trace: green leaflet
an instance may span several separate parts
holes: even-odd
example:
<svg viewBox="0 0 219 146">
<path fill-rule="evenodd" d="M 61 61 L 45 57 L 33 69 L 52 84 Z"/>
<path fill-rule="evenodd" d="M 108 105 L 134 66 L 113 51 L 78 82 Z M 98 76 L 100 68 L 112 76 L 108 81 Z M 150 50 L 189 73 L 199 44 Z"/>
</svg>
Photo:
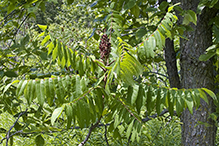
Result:
<svg viewBox="0 0 219 146">
<path fill-rule="evenodd" d="M 19 82 L 16 93 L 18 97 L 22 94 L 25 88 L 28 81 L 27 80 L 23 80 Z"/>
<path fill-rule="evenodd" d="M 37 99 L 40 105 L 42 106 L 42 102 L 40 101 L 42 101 L 40 95 L 40 80 L 36 80 L 35 84 L 35 88 Z"/>
<path fill-rule="evenodd" d="M 20 80 L 16 80 L 14 81 L 11 83 L 10 83 L 6 86 L 5 87 L 3 93 L 4 95 L 5 93 L 9 88 L 12 84 L 20 82 L 18 81 Z"/>
<path fill-rule="evenodd" d="M 168 24 L 168 20 L 167 19 L 169 18 L 167 18 L 162 21 L 162 25 L 168 30 L 172 30 L 171 29 L 171 27 L 173 27 Z M 170 22 L 170 21 L 169 20 L 169 22 Z"/>
<path fill-rule="evenodd" d="M 191 96 L 191 92 L 190 92 L 187 90 L 186 90 L 184 95 L 185 95 L 184 99 L 185 97 L 185 102 L 191 114 L 193 114 L 193 108 L 194 104 L 193 100 Z"/>
<path fill-rule="evenodd" d="M 94 90 L 94 92 L 93 92 L 95 97 L 94 98 L 96 106 L 95 104 L 96 107 L 97 105 L 98 111 L 98 116 L 101 116 L 103 111 L 103 93 L 100 88 L 96 88 L 98 89 Z"/>
<path fill-rule="evenodd" d="M 131 8 L 131 12 L 137 19 L 139 17 L 140 13 L 140 9 L 138 5 L 135 5 L 135 6 Z"/>
<path fill-rule="evenodd" d="M 217 101 L 218 100 L 215 94 L 213 94 L 215 93 L 210 90 L 206 88 L 200 88 L 203 90 L 207 93 L 208 93 L 209 96 L 213 98 L 213 100 Z"/>
<path fill-rule="evenodd" d="M 82 77 L 80 81 L 81 89 L 82 92 L 85 92 L 87 86 L 86 82 L 87 82 L 85 77 Z"/>
<path fill-rule="evenodd" d="M 76 99 L 77 97 L 78 99 L 79 95 L 81 95 L 81 91 L 80 78 L 77 74 L 76 76 L 75 89 L 75 90 L 74 94 Z"/>
<path fill-rule="evenodd" d="M 194 99 L 193 100 L 195 101 L 196 105 L 195 104 L 197 110 L 200 105 L 200 97 L 198 89 L 195 89 L 194 92 L 193 97 Z"/>
<path fill-rule="evenodd" d="M 142 74 L 143 69 L 142 66 L 138 60 L 129 54 L 130 53 L 125 52 L 123 55 L 123 59 L 121 59 L 120 66 L 120 74 L 121 78 L 125 80 L 125 82 L 129 84 L 130 85 L 132 85 L 134 83 L 133 76 L 134 76 L 138 77 L 141 73 Z"/>
<path fill-rule="evenodd" d="M 47 25 L 43 25 L 37 24 L 39 28 L 43 30 L 44 32 L 47 28 Z"/>
<path fill-rule="evenodd" d="M 191 10 L 187 10 L 183 20 L 183 24 L 187 25 L 191 22 L 195 24 L 196 26 L 197 22 L 197 17 L 195 12 Z"/>
<path fill-rule="evenodd" d="M 61 64 L 61 61 L 63 56 L 62 49 L 62 44 L 58 39 L 57 42 L 57 52 L 58 60 L 58 64 L 62 65 Z"/>
<path fill-rule="evenodd" d="M 29 81 L 29 82 L 27 85 L 26 89 L 24 91 L 24 96 L 28 102 L 29 105 L 29 97 L 30 97 L 29 93 L 30 89 L 28 88 L 30 88 L 30 84 L 28 84 L 33 81 Z"/>
<path fill-rule="evenodd" d="M 184 96 L 182 96 L 183 94 L 181 90 L 179 90 L 176 95 L 177 99 L 176 97 L 176 112 L 178 116 L 180 115 L 183 110 L 184 106 L 185 108 L 185 102 L 184 104 L 185 99 L 184 101 Z"/>
<path fill-rule="evenodd" d="M 136 138 L 138 134 L 136 129 L 133 127 L 133 130 L 131 136 L 131 141 L 134 142 L 135 140 L 135 136 Z"/>
<path fill-rule="evenodd" d="M 52 41 L 47 45 L 48 51 L 48 55 L 51 54 L 52 50 L 53 52 L 54 46 L 54 45 Z"/>
<path fill-rule="evenodd" d="M 81 100 L 81 101 L 76 103 L 76 110 L 77 108 L 76 114 L 78 123 L 81 128 L 85 128 L 86 127 L 84 117 L 85 115 L 86 117 L 85 113 L 86 111 L 84 107 L 83 109 L 84 105 L 83 100 Z"/>
<path fill-rule="evenodd" d="M 64 99 L 64 95 L 61 81 L 60 77 L 56 77 L 58 78 L 54 78 L 53 80 L 55 88 L 55 92 L 57 96 L 58 102 L 59 104 L 63 103 Z"/>
<path fill-rule="evenodd" d="M 209 104 L 207 96 L 203 90 L 202 89 L 198 89 L 200 96 L 207 104 Z"/>
<path fill-rule="evenodd" d="M 43 40 L 41 43 L 42 46 L 50 40 L 50 35 L 47 35 Z"/>
<path fill-rule="evenodd" d="M 127 110 L 126 108 L 121 108 L 120 113 L 120 118 L 121 116 L 123 120 L 127 125 L 130 121 L 130 114 Z"/>
<path fill-rule="evenodd" d="M 63 69 L 65 67 L 67 60 L 66 62 L 67 59 L 65 55 L 67 55 L 66 52 L 65 47 L 64 49 L 62 44 L 61 51 L 63 55 L 61 59 L 60 58 L 61 62 L 60 63 Z"/>
<path fill-rule="evenodd" d="M 29 92 L 28 90 L 29 94 L 29 101 L 28 99 L 29 105 L 33 100 L 33 98 L 34 100 L 36 96 L 35 87 L 35 82 L 37 81 L 33 80 L 31 82 L 30 80 L 28 85 L 30 85 Z"/>
<path fill-rule="evenodd" d="M 82 55 L 80 53 L 79 57 L 80 59 L 79 60 L 79 64 L 78 68 L 80 77 L 82 77 L 84 74 L 84 65 Z"/>
<path fill-rule="evenodd" d="M 116 114 L 114 118 L 114 128 L 117 128 L 118 126 L 121 122 L 121 120 L 118 114 Z"/>
<path fill-rule="evenodd" d="M 158 49 L 162 49 L 163 45 L 162 43 L 162 39 L 159 31 L 155 31 L 154 35 L 156 42 L 156 46 L 157 44 Z"/>
<path fill-rule="evenodd" d="M 47 92 L 48 92 L 47 100 L 50 106 L 51 105 L 53 104 L 53 102 L 55 95 L 55 89 L 54 82 L 52 78 L 49 78 L 48 81 L 48 85 L 49 87 Z"/>
<path fill-rule="evenodd" d="M 149 42 L 148 46 L 152 51 L 155 50 L 156 45 L 156 41 L 154 37 L 155 36 L 150 36 L 148 40 L 148 44 Z M 152 56 L 153 58 L 153 55 Z"/>
<path fill-rule="evenodd" d="M 168 110 L 170 114 L 170 116 L 173 116 L 174 111 L 173 104 L 173 100 L 171 96 L 172 95 L 171 90 L 167 90 L 166 101 L 167 99 L 168 105 Z"/>
<path fill-rule="evenodd" d="M 57 118 L 59 118 L 61 116 L 63 109 L 64 111 L 65 106 L 63 104 L 63 106 L 55 109 L 52 114 L 51 119 L 51 123 L 53 126 Z"/>
<path fill-rule="evenodd" d="M 127 100 L 126 98 L 127 103 L 131 104 L 131 100 L 133 92 L 133 88 L 134 87 L 130 86 L 128 88 L 127 96 Z"/>
<path fill-rule="evenodd" d="M 131 99 L 131 105 L 133 105 L 136 101 L 138 96 L 139 86 L 135 85 L 133 87 L 133 91 Z"/>
<path fill-rule="evenodd" d="M 144 89 L 142 84 L 140 84 L 139 87 L 138 94 L 136 102 L 136 108 L 139 115 L 141 110 L 141 109 L 143 105 L 143 101 L 145 97 L 145 94 Z"/>
<path fill-rule="evenodd" d="M 133 126 L 135 120 L 133 119 L 131 123 L 129 125 L 127 129 L 126 135 L 127 139 L 128 139 L 132 132 Z"/>
<path fill-rule="evenodd" d="M 55 47 L 52 53 L 52 57 L 53 61 L 55 61 L 58 55 L 58 47 L 57 42 L 55 46 L 54 44 Z M 54 40 L 55 43 L 57 40 Z"/>
<path fill-rule="evenodd" d="M 44 81 L 45 80 L 41 79 L 40 84 L 40 98 L 38 98 L 38 101 L 41 106 L 43 106 L 43 105 L 45 101 L 45 92 Z"/>
<path fill-rule="evenodd" d="M 58 92 L 59 96 L 57 95 L 58 96 L 58 100 L 62 103 L 64 102 L 65 94 L 65 90 L 63 86 L 63 81 L 62 83 L 63 78 L 57 77 L 58 81 L 58 90 L 59 94 Z M 57 93 L 57 90 L 56 91 Z"/>
<path fill-rule="evenodd" d="M 157 94 L 156 103 L 156 110 L 158 115 L 160 115 L 161 111 L 161 90 L 159 89 L 158 88 L 157 92 L 156 96 Z"/>
<path fill-rule="evenodd" d="M 67 59 L 67 64 L 66 62 L 67 66 L 68 68 L 71 64 L 71 56 L 72 52 L 68 49 L 66 49 Z"/>
<path fill-rule="evenodd" d="M 95 106 L 96 108 L 95 103 L 92 97 L 90 95 L 88 99 L 89 101 L 88 100 L 89 104 L 89 109 L 91 116 L 91 121 L 93 124 L 96 120 L 98 116 L 97 117 L 97 112 L 95 110 Z"/>
<path fill-rule="evenodd" d="M 36 136 L 35 140 L 36 146 L 43 146 L 45 144 L 45 140 L 44 139 L 41 135 L 40 133 L 38 136 Z"/>
<path fill-rule="evenodd" d="M 152 88 L 153 87 L 149 86 L 147 92 L 147 94 L 146 107 L 149 114 L 151 113 L 153 107 L 152 102 L 152 95 L 153 95 L 152 91 L 153 93 Z"/>
<path fill-rule="evenodd" d="M 143 42 L 144 46 L 144 50 L 146 55 L 146 59 L 147 58 L 153 57 L 152 58 L 156 55 L 155 54 L 153 50 L 155 48 L 151 48 L 151 44 L 150 44 L 149 40 L 146 40 Z M 150 41 L 152 41 L 151 38 Z"/>
</svg>

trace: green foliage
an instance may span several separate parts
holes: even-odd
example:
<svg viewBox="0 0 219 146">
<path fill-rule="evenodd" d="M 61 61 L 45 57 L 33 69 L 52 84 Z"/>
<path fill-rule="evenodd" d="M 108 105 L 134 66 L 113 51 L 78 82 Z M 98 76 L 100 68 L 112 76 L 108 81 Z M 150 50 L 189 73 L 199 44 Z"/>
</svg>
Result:
<svg viewBox="0 0 219 146">
<path fill-rule="evenodd" d="M 27 108 L 27 113 L 21 117 L 14 127 L 16 131 L 11 131 L 11 133 L 22 130 L 21 135 L 28 136 L 34 136 L 34 140 L 37 145 L 44 145 L 48 144 L 47 139 L 54 138 L 53 144 L 59 145 L 70 144 L 79 144 L 85 137 L 84 132 L 88 132 L 87 128 L 99 123 L 105 125 L 109 125 L 106 129 L 113 145 L 124 145 L 131 141 L 133 145 L 142 143 L 159 145 L 161 142 L 167 145 L 179 144 L 179 136 L 174 134 L 173 129 L 177 127 L 174 122 L 169 124 L 173 137 L 165 141 L 167 132 L 161 132 L 162 137 L 156 137 L 155 134 L 159 128 L 158 127 L 162 122 L 154 119 L 155 125 L 148 128 L 144 121 L 149 116 L 155 113 L 161 114 L 164 109 L 168 109 L 170 115 L 174 120 L 174 110 L 179 117 L 183 110 L 187 108 L 192 113 L 194 108 L 199 108 L 201 98 L 208 103 L 207 94 L 217 102 L 217 98 L 213 92 L 205 88 L 193 89 L 180 89 L 165 87 L 158 81 L 163 79 L 148 75 L 148 70 L 153 69 L 156 62 L 162 64 L 162 50 L 165 44 L 165 38 L 173 39 L 177 36 L 183 36 L 179 32 L 191 22 L 196 24 L 196 15 L 192 10 L 185 11 L 184 22 L 184 26 L 180 27 L 176 27 L 177 18 L 174 11 L 174 6 L 170 6 L 167 13 L 161 12 L 167 8 L 168 4 L 164 2 L 158 9 L 154 7 L 156 1 L 152 0 L 148 1 L 132 0 L 127 1 L 123 0 L 119 1 L 112 0 L 111 2 L 105 0 L 91 3 L 86 1 L 79 2 L 79 1 L 68 0 L 67 3 L 73 5 L 62 5 L 62 12 L 55 18 L 57 23 L 48 25 L 37 24 L 40 29 L 40 34 L 35 30 L 31 29 L 19 35 L 18 39 L 8 33 L 7 28 L 12 30 L 19 27 L 18 23 L 14 23 L 16 19 L 12 17 L 13 22 L 3 23 L 4 29 L 0 33 L 4 33 L 1 39 L 7 46 L 0 54 L 1 62 L 0 81 L 0 102 L 1 112 L 6 112 L 16 117 Z M 29 1 L 23 4 L 19 1 L 5 1 L 3 5 L 6 9 L 1 13 L 7 12 L 8 15 L 13 12 L 24 8 L 26 13 L 22 13 L 20 18 L 27 16 L 33 18 L 38 8 L 45 10 L 45 1 L 39 0 L 35 1 Z M 112 44 L 112 52 L 107 61 L 101 60 L 98 50 L 99 39 L 101 35 L 106 33 L 109 37 Z M 78 139 L 66 144 L 62 138 L 63 134 L 69 141 L 68 131 L 71 136 Z M 90 144 L 97 145 L 103 143 L 103 140 L 96 141 L 98 138 L 91 137 Z M 10 127 L 1 129 L 4 133 Z M 199 57 L 206 61 L 209 57 Z M 102 137 L 97 135 L 102 132 L 95 132 L 96 137 Z M 92 21 L 95 14 L 95 25 Z M 6 44 L 12 39 L 11 45 Z M 56 131 L 59 134 L 51 134 Z M 155 136 L 155 144 L 152 136 Z M 151 133 L 146 133 L 148 129 Z M 71 132 L 76 132 L 76 135 Z"/>
</svg>

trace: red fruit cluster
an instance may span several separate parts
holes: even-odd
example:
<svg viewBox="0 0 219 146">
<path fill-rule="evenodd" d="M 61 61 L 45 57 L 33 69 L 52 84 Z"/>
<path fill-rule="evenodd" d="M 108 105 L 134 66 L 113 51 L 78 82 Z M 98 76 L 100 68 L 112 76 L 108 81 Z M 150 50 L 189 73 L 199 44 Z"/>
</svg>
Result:
<svg viewBox="0 0 219 146">
<path fill-rule="evenodd" d="M 104 60 L 108 58 L 110 54 L 111 50 L 111 44 L 107 35 L 105 34 L 103 35 L 102 35 L 100 44 L 99 45 L 101 59 Z"/>
</svg>

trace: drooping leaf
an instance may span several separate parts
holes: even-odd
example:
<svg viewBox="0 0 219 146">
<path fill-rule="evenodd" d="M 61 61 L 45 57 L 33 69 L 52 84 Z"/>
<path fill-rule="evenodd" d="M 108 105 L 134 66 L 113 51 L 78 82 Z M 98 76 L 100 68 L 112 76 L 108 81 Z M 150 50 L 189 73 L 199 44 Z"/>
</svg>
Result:
<svg viewBox="0 0 219 146">
<path fill-rule="evenodd" d="M 132 120 L 132 121 L 129 125 L 127 129 L 126 135 L 127 139 L 128 139 L 132 132 L 133 125 L 135 120 Z"/>
<path fill-rule="evenodd" d="M 61 106 L 63 107 L 56 108 L 53 112 L 51 118 L 51 124 L 54 125 L 54 124 L 56 120 L 56 119 L 60 117 L 65 107 L 66 106 Z"/>
<path fill-rule="evenodd" d="M 192 115 L 193 113 L 193 109 L 194 103 L 191 96 L 190 92 L 187 90 L 186 90 L 184 95 L 185 95 L 184 99 L 185 97 L 185 102 L 187 105 L 188 109 Z"/>
<path fill-rule="evenodd" d="M 200 88 L 203 90 L 207 93 L 209 94 L 207 95 L 211 95 L 209 96 L 213 98 L 213 100 L 217 101 L 218 100 L 215 94 L 213 94 L 215 93 L 210 90 L 206 88 Z"/>
<path fill-rule="evenodd" d="M 131 99 L 131 105 L 133 105 L 136 101 L 138 96 L 139 86 L 135 85 L 134 87 L 133 85 L 133 91 Z"/>
<path fill-rule="evenodd" d="M 208 100 L 207 96 L 203 90 L 202 89 L 198 89 L 200 96 L 207 104 L 209 103 Z"/>
<path fill-rule="evenodd" d="M 138 114 L 140 114 L 140 111 L 143 105 L 143 98 L 145 98 L 145 94 L 144 89 L 142 84 L 140 84 L 139 87 L 138 94 L 136 102 L 136 106 Z"/>
<path fill-rule="evenodd" d="M 197 22 L 197 17 L 195 12 L 191 10 L 187 10 L 183 20 L 183 24 L 187 25 L 191 22 L 195 24 L 196 26 Z"/>
<path fill-rule="evenodd" d="M 206 61 L 211 58 L 216 54 L 216 52 L 212 52 L 210 51 L 205 54 L 200 55 L 199 60 L 202 61 Z"/>
<path fill-rule="evenodd" d="M 25 88 L 28 81 L 27 80 L 23 80 L 19 82 L 21 83 L 18 84 L 17 90 L 16 94 L 17 92 L 17 96 L 20 96 L 23 92 Z"/>
<path fill-rule="evenodd" d="M 43 30 L 44 32 L 47 28 L 47 25 L 43 25 L 37 24 L 39 28 Z"/>
<path fill-rule="evenodd" d="M 45 140 L 44 139 L 41 135 L 42 134 L 38 135 L 35 139 L 36 146 L 43 146 L 45 144 Z"/>
<path fill-rule="evenodd" d="M 156 103 L 156 111 L 159 116 L 161 112 L 161 90 L 159 89 L 158 88 L 157 92 L 156 96 L 157 94 Z"/>
<path fill-rule="evenodd" d="M 73 109 L 71 105 L 72 104 L 68 104 L 64 107 L 66 107 L 65 111 L 67 118 L 67 129 L 69 129 L 71 125 L 72 120 L 74 116 L 73 113 L 74 115 L 73 110 Z"/>
</svg>

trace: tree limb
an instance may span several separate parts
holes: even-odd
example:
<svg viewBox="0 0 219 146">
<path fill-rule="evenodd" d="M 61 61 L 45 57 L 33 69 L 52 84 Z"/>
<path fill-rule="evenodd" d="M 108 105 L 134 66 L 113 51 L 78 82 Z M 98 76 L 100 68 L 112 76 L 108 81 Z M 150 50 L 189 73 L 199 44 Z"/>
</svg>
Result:
<svg viewBox="0 0 219 146">
<path fill-rule="evenodd" d="M 89 132 L 86 137 L 84 141 L 79 144 L 78 146 L 83 146 L 88 140 L 94 128 L 95 129 L 97 127 L 100 122 L 100 119 L 103 117 L 101 116 L 100 118 L 94 125 L 92 124 L 89 130 Z"/>
<path fill-rule="evenodd" d="M 105 140 L 107 144 L 107 146 L 109 146 L 107 135 L 107 125 L 105 125 L 105 135 L 104 133 L 105 137 Z"/>
<path fill-rule="evenodd" d="M 27 112 L 27 108 L 25 111 L 20 113 L 17 118 L 13 125 L 12 125 L 6 135 L 6 139 L 5 137 L 6 141 L 6 146 L 8 146 L 8 144 L 9 138 L 17 133 L 18 133 L 18 131 L 11 135 L 10 136 L 10 132 L 14 127 L 17 122 L 18 122 L 19 118 Z"/>
<path fill-rule="evenodd" d="M 14 34 L 13 38 L 9 44 L 7 48 L 9 48 L 10 47 L 12 42 L 13 42 L 13 40 L 17 34 L 24 22 L 26 21 L 30 14 L 28 14 L 21 23 Z"/>
</svg>

